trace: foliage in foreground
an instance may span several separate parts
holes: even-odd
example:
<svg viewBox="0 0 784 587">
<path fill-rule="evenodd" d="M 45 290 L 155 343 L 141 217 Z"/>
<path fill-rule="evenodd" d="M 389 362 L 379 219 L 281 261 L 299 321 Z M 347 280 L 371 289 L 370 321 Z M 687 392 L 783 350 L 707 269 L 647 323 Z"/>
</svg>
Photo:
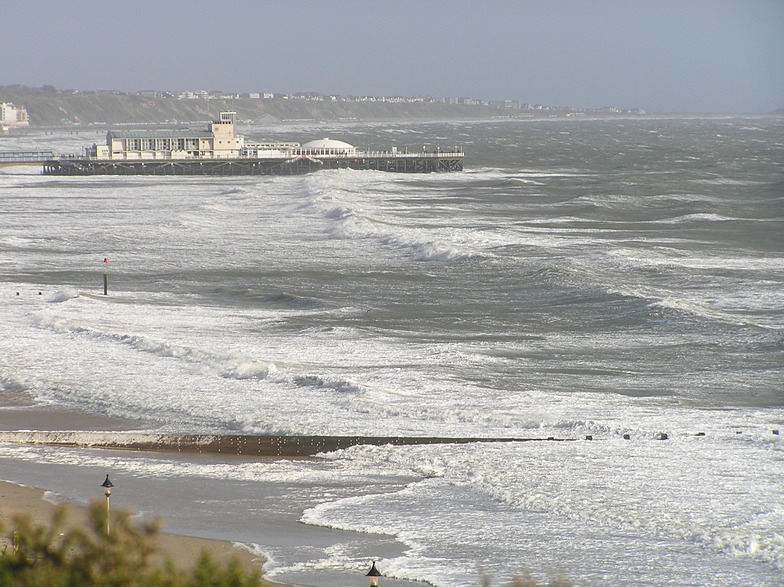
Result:
<svg viewBox="0 0 784 587">
<path fill-rule="evenodd" d="M 512 587 L 538 587 L 539 585 L 530 573 L 526 572 L 522 577 L 515 577 L 512 583 Z M 551 579 L 548 584 L 548 587 L 571 587 L 571 583 L 561 576 L 556 576 Z"/>
<path fill-rule="evenodd" d="M 510 587 L 543 587 L 542 584 L 538 583 L 530 572 L 531 571 L 525 571 L 522 576 L 515 576 L 512 581 Z M 571 583 L 561 575 L 556 575 L 549 580 L 547 587 L 572 587 Z M 482 583 L 482 587 L 491 587 L 489 580 L 485 578 Z"/>
<path fill-rule="evenodd" d="M 156 549 L 155 539 L 159 531 L 159 523 L 147 523 L 137 527 L 131 522 L 129 513 L 118 512 L 111 515 L 111 534 L 106 534 L 107 512 L 97 501 L 89 507 L 90 528 L 64 528 L 66 508 L 58 508 L 50 526 L 37 526 L 26 516 L 16 516 L 9 546 L 0 555 L 0 584 L 25 587 L 258 587 L 262 585 L 259 573 L 247 573 L 236 558 L 225 566 L 215 564 L 206 550 L 202 551 L 199 562 L 191 569 L 176 569 L 170 559 L 162 561 Z"/>
</svg>

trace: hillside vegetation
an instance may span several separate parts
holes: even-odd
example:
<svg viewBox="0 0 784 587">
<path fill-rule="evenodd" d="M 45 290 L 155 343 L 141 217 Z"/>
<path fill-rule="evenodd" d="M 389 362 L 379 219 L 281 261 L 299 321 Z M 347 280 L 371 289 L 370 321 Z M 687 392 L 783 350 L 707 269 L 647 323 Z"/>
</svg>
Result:
<svg viewBox="0 0 784 587">
<path fill-rule="evenodd" d="M 321 102 L 286 99 L 265 100 L 247 99 L 184 100 L 172 98 L 152 98 L 131 94 L 123 94 L 87 92 L 77 93 L 60 91 L 53 87 L 31 88 L 23 86 L 0 86 L 0 102 L 11 102 L 27 110 L 31 126 L 60 126 L 72 124 L 181 123 L 214 120 L 221 111 L 230 110 L 237 111 L 239 121 L 270 122 L 307 119 L 321 121 L 419 119 L 425 120 L 474 119 L 518 115 L 524 111 L 493 108 L 488 106 L 429 103 L 351 102 Z"/>
</svg>

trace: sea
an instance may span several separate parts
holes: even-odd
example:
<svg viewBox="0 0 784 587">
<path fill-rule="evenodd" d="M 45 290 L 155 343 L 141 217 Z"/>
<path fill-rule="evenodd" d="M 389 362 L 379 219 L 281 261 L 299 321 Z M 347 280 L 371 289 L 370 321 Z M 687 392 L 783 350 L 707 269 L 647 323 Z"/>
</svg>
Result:
<svg viewBox="0 0 784 587">
<path fill-rule="evenodd" d="M 784 117 L 683 117 L 619 119 L 504 119 L 464 122 L 296 122 L 239 129 L 249 140 L 341 139 L 363 150 L 466 150 L 464 172 L 422 175 L 336 169 L 291 177 L 48 177 L 35 168 L 5 168 L 0 176 L 0 399 L 13 397 L 40 406 L 126 420 L 137 430 L 178 433 L 531 438 L 535 441 L 407 446 L 358 446 L 312 458 L 276 460 L 0 444 L 0 477 L 84 500 L 100 494 L 104 472 L 116 483 L 111 504 L 166 517 L 168 530 L 248 542 L 268 557 L 267 577 L 294 585 L 360 586 L 373 559 L 389 585 L 398 580 L 443 587 L 502 585 L 527 572 L 542 584 L 560 575 L 578 586 L 781 586 L 784 582 L 784 394 Z M 2 150 L 42 149 L 71 154 L 103 139 L 102 131 L 40 132 L 0 139 Z M 13 405 L 0 413 L 5 429 L 13 428 Z"/>
</svg>

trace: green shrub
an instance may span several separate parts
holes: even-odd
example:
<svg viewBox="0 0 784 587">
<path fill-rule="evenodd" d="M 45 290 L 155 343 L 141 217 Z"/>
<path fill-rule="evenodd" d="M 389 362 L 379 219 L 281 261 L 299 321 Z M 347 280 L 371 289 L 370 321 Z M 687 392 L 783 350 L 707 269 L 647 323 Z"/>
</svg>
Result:
<svg viewBox="0 0 784 587">
<path fill-rule="evenodd" d="M 258 587 L 262 585 L 259 572 L 247 573 L 236 558 L 224 566 L 215 564 L 206 550 L 202 551 L 200 559 L 192 569 L 178 570 L 170 559 L 162 559 L 154 542 L 159 531 L 159 522 L 134 525 L 127 512 L 113 512 L 111 516 L 111 532 L 107 535 L 107 512 L 99 501 L 89 507 L 89 524 L 87 528 L 65 528 L 66 508 L 58 508 L 49 526 L 37 526 L 26 516 L 16 516 L 10 537 L 11 543 L 0 556 L 0 585 L 24 587 Z"/>
<path fill-rule="evenodd" d="M 544 587 L 540 585 L 529 571 L 525 571 L 522 576 L 515 576 L 512 580 L 510 587 Z M 550 579 L 546 587 L 573 587 L 570 582 L 560 575 L 556 575 Z M 488 577 L 483 580 L 482 587 L 491 587 Z"/>
</svg>

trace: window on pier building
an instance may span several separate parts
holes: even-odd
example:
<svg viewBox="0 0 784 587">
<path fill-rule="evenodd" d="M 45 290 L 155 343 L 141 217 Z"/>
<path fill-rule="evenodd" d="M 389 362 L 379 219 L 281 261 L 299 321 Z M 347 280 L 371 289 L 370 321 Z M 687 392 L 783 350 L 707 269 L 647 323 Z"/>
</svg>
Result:
<svg viewBox="0 0 784 587">
<path fill-rule="evenodd" d="M 234 124 L 235 122 L 236 112 L 230 112 L 220 112 L 219 122 L 223 124 Z"/>
</svg>

